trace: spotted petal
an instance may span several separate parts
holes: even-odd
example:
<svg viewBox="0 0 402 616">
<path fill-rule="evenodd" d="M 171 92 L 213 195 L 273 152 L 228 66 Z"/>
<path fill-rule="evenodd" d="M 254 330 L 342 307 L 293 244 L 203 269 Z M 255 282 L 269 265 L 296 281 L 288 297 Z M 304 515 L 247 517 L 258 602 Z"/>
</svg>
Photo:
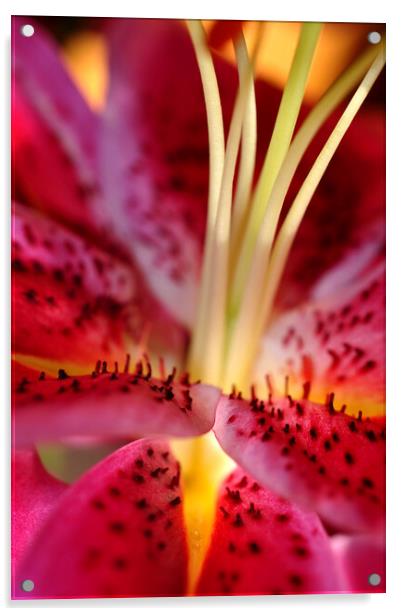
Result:
<svg viewBox="0 0 402 616">
<path fill-rule="evenodd" d="M 256 383 L 262 387 L 268 372 L 277 391 L 283 388 L 285 377 L 289 379 L 290 393 L 298 395 L 304 383 L 309 381 L 312 400 L 324 402 L 328 392 L 335 392 L 337 397 L 345 403 L 350 413 L 357 414 L 361 408 L 365 414 L 378 415 L 384 414 L 385 390 L 385 265 L 382 257 L 377 254 L 378 241 L 355 253 L 321 279 L 314 289 L 314 295 L 310 301 L 293 310 L 283 313 L 272 324 L 264 338 L 256 369 Z"/>
<path fill-rule="evenodd" d="M 13 141 L 14 183 L 16 194 L 64 221 L 102 238 L 102 242 L 129 254 L 142 271 L 151 291 L 179 322 L 191 327 L 194 315 L 205 224 L 208 180 L 208 141 L 205 108 L 199 72 L 189 37 L 183 25 L 173 20 L 112 20 L 107 41 L 110 53 L 110 89 L 106 108 L 100 119 L 88 109 L 62 66 L 56 46 L 36 23 L 33 39 L 24 39 L 19 31 L 24 19 L 14 18 L 14 62 L 16 70 L 13 103 Z M 262 134 L 270 134 L 279 100 L 279 92 L 261 83 L 257 85 L 258 121 Z M 238 76 L 234 67 L 216 58 L 225 125 L 229 122 Z M 260 166 L 266 145 L 265 137 L 257 153 L 257 166 Z"/>
<path fill-rule="evenodd" d="M 105 203 L 100 214 L 108 228 L 128 247 L 135 261 L 146 274 L 147 281 L 154 293 L 178 321 L 188 326 L 192 325 L 195 311 L 206 216 L 209 149 L 205 103 L 200 76 L 190 38 L 183 25 L 175 20 L 115 19 L 109 27 L 110 65 L 110 91 L 102 126 L 103 165 L 101 174 Z M 218 80 L 225 129 L 228 130 L 237 84 L 237 70 L 216 56 L 214 62 Z M 262 135 L 270 135 L 280 98 L 279 91 L 261 82 L 256 83 L 258 125 Z M 257 167 L 261 166 L 267 145 L 264 137 L 257 150 Z"/>
<path fill-rule="evenodd" d="M 29 450 L 17 450 L 12 453 L 12 551 L 13 571 L 18 566 L 22 557 L 31 546 L 36 533 L 55 507 L 59 499 L 65 491 L 67 486 L 62 482 L 49 475 L 43 467 L 36 452 Z"/>
<path fill-rule="evenodd" d="M 183 24 L 173 20 L 115 19 L 109 27 L 110 63 L 110 89 L 103 125 L 103 159 L 102 180 L 106 203 L 110 207 L 101 211 L 106 223 L 130 250 L 135 260 L 147 274 L 147 281 L 155 294 L 181 323 L 191 326 L 194 317 L 197 285 L 199 277 L 206 211 L 208 179 L 208 139 L 204 99 L 199 72 L 189 36 Z M 218 61 L 217 65 L 226 118 L 232 102 L 236 85 L 235 70 Z"/>
<path fill-rule="evenodd" d="M 111 255 L 54 222 L 43 217 L 30 208 L 15 204 L 13 212 L 12 280 L 13 286 L 13 351 L 18 354 L 27 355 L 46 361 L 58 359 L 80 366 L 93 366 L 99 357 L 121 361 L 125 356 L 127 350 L 142 344 L 151 354 L 167 356 L 168 361 L 180 365 L 186 341 L 185 331 L 177 325 L 149 293 L 137 271 Z"/>
<path fill-rule="evenodd" d="M 224 483 L 219 498 L 217 514 L 210 548 L 205 561 L 198 586 L 198 593 L 210 595 L 231 594 L 239 595 L 268 594 L 300 594 L 334 592 L 341 590 L 335 559 L 332 554 L 331 545 L 316 513 L 305 513 L 292 504 L 267 489 L 263 488 L 241 469 L 237 469 Z"/>
<path fill-rule="evenodd" d="M 34 580 L 34 590 L 26 598 L 128 597 L 143 596 L 176 596 L 184 593 L 186 581 L 187 551 L 184 531 L 179 480 L 180 469 L 165 443 L 141 439 L 118 450 L 85 474 L 65 493 L 32 545 L 14 579 L 14 596 L 20 598 L 25 594 L 20 589 L 23 579 Z"/>
<path fill-rule="evenodd" d="M 49 377 L 32 370 L 24 377 L 24 367 L 17 367 L 18 373 L 15 383 L 16 387 L 14 408 L 15 436 L 17 444 L 26 446 L 38 442 L 46 442 L 63 439 L 69 436 L 90 436 L 108 438 L 113 436 L 128 437 L 135 435 L 165 434 L 171 436 L 195 436 L 209 431 L 214 423 L 215 411 L 221 392 L 213 386 L 198 384 L 190 385 L 186 376 L 175 381 L 172 374 L 163 380 L 151 377 L 150 372 L 138 368 L 135 374 L 113 372 L 109 373 L 104 365 L 90 375 L 70 377 L 61 369 L 58 378 Z"/>
<path fill-rule="evenodd" d="M 357 419 L 334 409 L 332 398 L 327 406 L 314 404 L 306 400 L 295 402 L 291 397 L 272 399 L 265 403 L 256 399 L 249 402 L 234 398 L 222 398 L 218 408 L 214 431 L 223 449 L 257 480 L 267 487 L 305 508 L 316 510 L 325 521 L 335 528 L 345 529 L 349 531 L 378 530 L 384 522 L 385 500 L 385 437 L 384 422 L 379 419 Z"/>
<path fill-rule="evenodd" d="M 13 290 L 14 310 L 13 351 L 19 353 L 54 359 L 75 360 L 83 364 L 93 364 L 101 356 L 119 358 L 124 357 L 125 339 L 134 328 L 129 326 L 135 316 L 130 305 L 137 291 L 132 271 L 118 260 L 110 256 L 32 210 L 16 204 L 13 210 Z"/>
</svg>

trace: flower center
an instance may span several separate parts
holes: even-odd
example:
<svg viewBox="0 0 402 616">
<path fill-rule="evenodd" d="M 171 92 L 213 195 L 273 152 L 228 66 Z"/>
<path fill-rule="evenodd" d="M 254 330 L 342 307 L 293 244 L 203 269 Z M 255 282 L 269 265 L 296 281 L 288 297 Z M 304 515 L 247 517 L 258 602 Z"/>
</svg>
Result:
<svg viewBox="0 0 402 616">
<path fill-rule="evenodd" d="M 201 76 L 207 115 L 210 155 L 209 161 L 210 169 L 207 225 L 198 310 L 188 358 L 188 369 L 192 376 L 217 385 L 228 393 L 233 385 L 247 394 L 252 382 L 252 371 L 263 332 L 270 319 L 277 290 L 297 231 L 314 192 L 339 144 L 385 63 L 384 45 L 368 48 L 331 86 L 312 110 L 294 137 L 294 132 L 321 28 L 321 24 L 305 23 L 301 26 L 299 39 L 261 172 L 254 187 L 256 142 L 257 138 L 256 109 L 253 77 L 254 67 L 263 34 L 263 24 L 260 24 L 254 47 L 249 55 L 243 34 L 234 42 L 239 74 L 239 84 L 227 140 L 225 145 L 219 89 L 212 59 L 201 23 L 192 20 L 188 24 Z M 358 87 L 303 183 L 280 228 L 278 223 L 285 197 L 301 158 L 322 124 L 345 97 L 357 86 Z M 237 182 L 234 172 L 238 161 Z"/>
</svg>

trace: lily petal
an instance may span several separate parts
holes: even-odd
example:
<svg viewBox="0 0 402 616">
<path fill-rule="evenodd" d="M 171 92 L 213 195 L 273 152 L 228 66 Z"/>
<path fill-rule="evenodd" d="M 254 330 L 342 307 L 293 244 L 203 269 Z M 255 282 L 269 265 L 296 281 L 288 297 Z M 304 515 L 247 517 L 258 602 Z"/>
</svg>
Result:
<svg viewBox="0 0 402 616">
<path fill-rule="evenodd" d="M 116 451 L 85 474 L 65 494 L 36 538 L 14 580 L 14 597 L 23 598 L 133 597 L 138 596 L 175 596 L 185 593 L 187 554 L 179 482 L 179 466 L 165 443 L 145 439 L 130 444 Z M 29 594 L 19 590 L 24 579 L 33 580 L 35 587 Z"/>
<path fill-rule="evenodd" d="M 195 311 L 206 214 L 208 175 L 208 140 L 205 107 L 199 72 L 188 33 L 183 25 L 174 20 L 114 19 L 107 32 L 110 49 L 110 90 L 103 125 L 103 168 L 101 174 L 106 206 L 101 213 L 105 224 L 120 238 L 142 270 L 147 273 L 147 280 L 153 292 L 179 322 L 191 328 Z M 233 100 L 236 84 L 235 71 L 221 61 L 217 63 L 224 109 L 228 112 Z"/>
<path fill-rule="evenodd" d="M 385 233 L 385 115 L 378 111 L 364 111 L 355 118 L 318 187 L 299 230 L 289 257 L 277 298 L 277 307 L 281 310 L 296 306 L 310 298 L 312 290 L 322 276 L 338 264 L 369 244 L 375 242 L 380 243 Z M 327 129 L 324 130 L 311 150 L 302 161 L 297 173 L 297 178 L 304 178 L 323 144 Z M 288 195 L 289 205 L 295 196 L 300 183 L 297 179 Z"/>
<path fill-rule="evenodd" d="M 132 270 L 119 261 L 31 209 L 15 204 L 13 210 L 13 296 L 14 300 L 13 339 L 13 352 L 54 359 L 77 360 L 82 364 L 94 364 L 99 357 L 118 359 L 125 356 L 126 339 L 130 335 L 135 342 L 135 317 L 139 318 L 132 306 L 138 292 Z M 136 325 L 138 329 L 144 326 L 143 321 Z"/>
<path fill-rule="evenodd" d="M 385 263 L 374 251 L 377 243 L 365 247 L 323 277 L 315 288 L 311 301 L 279 316 L 269 329 L 264 339 L 260 356 L 257 363 L 255 381 L 259 386 L 264 382 L 266 373 L 271 374 L 273 386 L 282 385 L 286 376 L 289 380 L 290 393 L 294 393 L 295 385 L 300 392 L 303 383 L 310 382 L 310 399 L 321 402 L 325 401 L 327 393 L 333 391 L 347 406 L 349 412 L 355 414 L 362 408 L 367 416 L 384 414 L 385 392 Z"/>
<path fill-rule="evenodd" d="M 231 594 L 241 595 L 266 594 L 299 594 L 336 592 L 340 590 L 338 573 L 330 542 L 316 513 L 304 513 L 294 505 L 257 484 L 252 477 L 239 468 L 224 482 L 219 498 L 217 515 L 210 548 L 205 561 L 198 586 L 198 593 L 210 595 Z"/>
<path fill-rule="evenodd" d="M 332 547 L 339 560 L 339 566 L 345 578 L 345 584 L 344 588 L 346 592 L 363 593 L 381 593 L 385 592 L 385 571 L 386 567 L 385 548 L 384 541 L 370 536 L 356 536 L 336 535 L 331 539 Z"/>
<path fill-rule="evenodd" d="M 96 167 L 96 141 L 99 129 L 99 120 L 86 104 L 63 67 L 56 45 L 40 26 L 31 18 L 14 16 L 12 20 L 13 34 L 13 125 L 14 183 L 20 192 L 29 201 L 60 219 L 89 229 L 94 228 L 88 202 L 98 191 Z M 27 38 L 22 35 L 21 27 L 28 22 L 35 26 L 35 36 Z"/>
<path fill-rule="evenodd" d="M 135 374 L 113 372 L 109 374 L 105 364 L 91 375 L 70 377 L 61 369 L 58 378 L 53 378 L 37 372 L 34 379 L 32 369 L 25 378 L 23 366 L 18 367 L 14 405 L 15 437 L 18 446 L 25 446 L 38 442 L 50 442 L 72 436 L 87 436 L 108 438 L 113 436 L 128 437 L 135 435 L 146 435 L 165 434 L 171 436 L 196 436 L 207 432 L 212 428 L 221 391 L 213 386 L 189 383 L 186 377 L 173 381 L 173 373 L 163 380 L 151 377 L 150 372 L 144 373 L 138 367 Z"/>
<path fill-rule="evenodd" d="M 42 465 L 36 452 L 29 450 L 15 450 L 12 455 L 12 551 L 13 571 L 18 566 L 22 557 L 30 547 L 36 533 L 56 506 L 59 499 L 67 488 L 64 483 L 48 474 Z"/>
<path fill-rule="evenodd" d="M 272 399 L 265 403 L 256 399 L 249 402 L 235 398 L 222 398 L 218 407 L 214 431 L 223 449 L 257 480 L 270 489 L 304 507 L 316 510 L 322 518 L 336 529 L 373 532 L 380 529 L 384 521 L 385 501 L 385 435 L 384 422 L 379 419 L 357 419 L 334 409 L 331 397 L 327 406 L 314 404 L 306 400 L 295 402 L 290 396 L 286 398 Z"/>
<path fill-rule="evenodd" d="M 13 102 L 13 170 L 16 196 L 23 196 L 26 201 L 49 212 L 54 217 L 97 237 L 120 252 L 128 253 L 143 272 L 145 281 L 152 293 L 178 322 L 191 328 L 195 310 L 205 228 L 208 179 L 208 140 L 205 107 L 200 77 L 190 40 L 182 24 L 174 20 L 113 20 L 109 28 L 110 66 L 110 89 L 107 106 L 101 117 L 95 116 L 88 108 L 63 67 L 56 46 L 41 28 L 35 23 L 35 37 L 26 40 L 19 31 L 26 19 L 14 17 L 15 79 Z M 263 134 L 270 134 L 280 98 L 279 91 L 259 82 L 256 89 L 259 125 Z M 217 58 L 216 65 L 221 93 L 224 121 L 228 128 L 237 82 L 237 74 L 234 67 Z M 257 167 L 261 164 L 266 145 L 265 140 L 257 152 Z"/>
</svg>

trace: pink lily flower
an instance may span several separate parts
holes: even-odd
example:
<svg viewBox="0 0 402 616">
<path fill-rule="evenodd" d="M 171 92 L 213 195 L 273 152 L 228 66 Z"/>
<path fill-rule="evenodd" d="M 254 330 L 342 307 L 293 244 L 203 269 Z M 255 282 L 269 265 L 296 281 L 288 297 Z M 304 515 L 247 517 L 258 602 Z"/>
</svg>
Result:
<svg viewBox="0 0 402 616">
<path fill-rule="evenodd" d="M 316 192 L 293 243 L 271 310 L 254 350 L 252 329 L 244 340 L 244 357 L 232 357 L 234 374 L 207 377 L 216 358 L 201 344 L 205 365 L 188 360 L 190 339 L 194 339 L 208 224 L 209 146 L 204 94 L 195 55 L 186 29 L 176 21 L 114 20 L 106 26 L 111 79 L 104 111 L 92 112 L 70 78 L 49 35 L 35 24 L 35 36 L 26 40 L 19 31 L 27 18 L 13 19 L 13 429 L 13 598 L 139 597 L 148 596 L 383 592 L 385 588 L 384 523 L 385 514 L 384 205 L 383 115 L 373 109 L 356 116 Z M 45 443 L 112 442 L 127 442 L 68 485 L 45 468 L 35 449 Z M 255 81 L 258 136 L 254 171 L 263 168 L 267 137 L 272 133 L 281 94 L 265 82 Z M 235 113 L 237 80 L 235 68 L 214 56 L 226 135 Z M 308 149 L 285 201 L 285 214 L 318 153 Z M 204 336 L 220 328 L 207 320 Z M 380 584 L 370 586 L 371 574 L 379 576 Z"/>
</svg>

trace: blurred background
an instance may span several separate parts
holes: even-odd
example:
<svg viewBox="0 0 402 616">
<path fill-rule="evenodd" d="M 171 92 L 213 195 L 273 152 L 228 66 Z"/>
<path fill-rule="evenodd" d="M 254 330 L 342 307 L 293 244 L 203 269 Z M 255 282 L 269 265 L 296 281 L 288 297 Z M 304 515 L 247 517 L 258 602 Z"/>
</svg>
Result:
<svg viewBox="0 0 402 616">
<path fill-rule="evenodd" d="M 104 101 L 107 87 L 107 53 L 102 34 L 102 29 L 106 18 L 87 17 L 38 17 L 37 20 L 50 31 L 59 44 L 66 64 L 72 76 L 94 109 L 101 109 Z M 368 37 L 372 31 L 385 35 L 385 24 L 363 23 L 326 23 L 323 29 L 306 91 L 305 100 L 307 104 L 313 104 L 325 90 L 367 43 Z M 280 88 L 284 85 L 297 42 L 300 24 L 296 22 L 268 22 L 256 71 L 258 77 L 263 78 Z M 234 62 L 234 56 L 231 37 L 241 25 L 248 43 L 252 43 L 257 27 L 256 22 L 212 21 L 204 21 L 210 44 L 218 53 Z M 385 104 L 385 70 L 370 94 L 368 103 Z"/>
</svg>

